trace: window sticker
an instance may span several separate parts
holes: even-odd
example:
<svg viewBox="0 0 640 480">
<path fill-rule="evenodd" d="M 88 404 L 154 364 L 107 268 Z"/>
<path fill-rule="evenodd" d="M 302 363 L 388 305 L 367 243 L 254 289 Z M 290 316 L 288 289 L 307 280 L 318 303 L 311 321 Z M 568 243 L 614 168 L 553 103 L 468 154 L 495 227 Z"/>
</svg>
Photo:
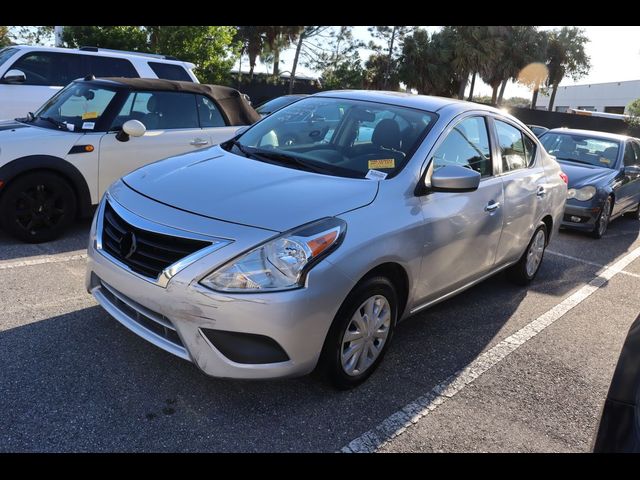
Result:
<svg viewBox="0 0 640 480">
<path fill-rule="evenodd" d="M 367 174 L 365 178 L 370 180 L 374 180 L 378 181 L 379 180 L 383 180 L 387 177 L 387 173 L 374 170 L 370 169 Z"/>
<path fill-rule="evenodd" d="M 599 159 L 600 163 L 607 164 L 605 165 L 609 165 L 611 164 L 611 160 L 607 158 L 604 157 L 600 157 Z"/>
<path fill-rule="evenodd" d="M 86 112 L 82 114 L 82 120 L 94 119 L 98 117 L 98 112 L 94 111 L 92 112 Z"/>
<path fill-rule="evenodd" d="M 83 122 L 82 127 L 82 129 L 89 130 L 93 130 L 95 127 L 95 122 Z"/>
<path fill-rule="evenodd" d="M 388 159 L 368 160 L 368 167 L 370 170 L 377 169 L 391 169 L 395 168 L 395 159 L 391 158 L 392 159 Z"/>
</svg>

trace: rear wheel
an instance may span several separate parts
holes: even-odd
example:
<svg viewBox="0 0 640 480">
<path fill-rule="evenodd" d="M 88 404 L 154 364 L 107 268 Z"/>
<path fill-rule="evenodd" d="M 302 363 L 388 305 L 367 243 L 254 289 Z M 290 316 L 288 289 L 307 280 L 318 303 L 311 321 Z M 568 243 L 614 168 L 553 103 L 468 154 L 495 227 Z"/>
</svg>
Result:
<svg viewBox="0 0 640 480">
<path fill-rule="evenodd" d="M 397 294 L 391 282 L 384 277 L 375 276 L 365 280 L 350 293 L 337 314 L 326 338 L 318 368 L 334 386 L 340 389 L 353 388 L 366 380 L 380 364 L 390 344 L 397 318 Z"/>
<path fill-rule="evenodd" d="M 594 238 L 599 239 L 603 237 L 607 229 L 609 224 L 612 206 L 612 201 L 611 197 L 607 197 L 601 211 L 599 216 L 595 224 L 594 229 L 591 234 Z"/>
<path fill-rule="evenodd" d="M 543 259 L 544 253 L 547 243 L 547 230 L 546 225 L 541 224 L 536 230 L 524 253 L 518 262 L 509 269 L 508 273 L 510 280 L 519 285 L 527 285 L 535 278 Z"/>
<path fill-rule="evenodd" d="M 6 232 L 19 239 L 31 243 L 40 243 L 55 239 L 72 223 L 76 215 L 77 204 L 75 194 L 68 182 L 55 173 L 45 172 L 37 172 L 19 177 L 8 185 L 0 199 L 0 224 Z"/>
</svg>

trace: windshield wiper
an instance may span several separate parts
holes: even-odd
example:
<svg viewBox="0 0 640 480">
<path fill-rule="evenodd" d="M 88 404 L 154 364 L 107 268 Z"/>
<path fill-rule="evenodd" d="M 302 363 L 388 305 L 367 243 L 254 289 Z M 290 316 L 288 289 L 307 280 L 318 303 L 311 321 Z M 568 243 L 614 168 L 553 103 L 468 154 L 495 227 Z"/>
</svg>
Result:
<svg viewBox="0 0 640 480">
<path fill-rule="evenodd" d="M 46 117 L 40 116 L 39 119 L 47 121 L 51 123 L 59 128 L 66 130 L 68 130 L 67 124 L 63 122 L 50 117 Z"/>
<path fill-rule="evenodd" d="M 333 174 L 332 170 L 318 166 L 305 162 L 294 156 L 277 151 L 265 150 L 260 150 L 251 152 L 254 157 L 261 157 L 301 168 L 305 170 L 312 171 L 318 173 Z"/>
</svg>

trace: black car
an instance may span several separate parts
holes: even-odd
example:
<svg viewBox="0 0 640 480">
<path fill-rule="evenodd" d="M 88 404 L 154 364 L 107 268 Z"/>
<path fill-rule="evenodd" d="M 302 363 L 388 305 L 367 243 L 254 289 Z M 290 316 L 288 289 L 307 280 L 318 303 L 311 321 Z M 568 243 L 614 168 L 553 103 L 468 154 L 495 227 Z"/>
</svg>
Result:
<svg viewBox="0 0 640 480">
<path fill-rule="evenodd" d="M 640 316 L 638 316 L 630 328 L 629 332 L 622 349 L 603 409 L 593 448 L 594 452 L 599 453 L 612 452 L 640 453 Z"/>
<path fill-rule="evenodd" d="M 539 137 L 549 130 L 549 129 L 543 126 L 535 125 L 527 125 L 532 132 L 538 137 Z"/>
<path fill-rule="evenodd" d="M 562 227 L 577 229 L 589 232 L 594 238 L 601 238 L 606 231 L 609 221 L 624 214 L 629 214 L 640 220 L 640 139 L 603 132 L 560 128 L 549 130 L 539 138 L 548 152 L 556 157 L 569 180 L 569 187 Z"/>
<path fill-rule="evenodd" d="M 309 96 L 305 94 L 293 94 L 289 95 L 284 95 L 267 101 L 262 103 L 255 107 L 256 111 L 263 117 L 264 117 L 298 100 L 307 96 Z"/>
</svg>

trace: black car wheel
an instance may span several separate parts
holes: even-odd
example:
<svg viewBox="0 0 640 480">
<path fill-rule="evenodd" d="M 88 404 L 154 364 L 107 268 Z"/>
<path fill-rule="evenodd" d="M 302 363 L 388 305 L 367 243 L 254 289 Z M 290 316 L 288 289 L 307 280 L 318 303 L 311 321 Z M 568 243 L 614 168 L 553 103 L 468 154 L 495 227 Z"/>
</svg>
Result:
<svg viewBox="0 0 640 480">
<path fill-rule="evenodd" d="M 599 239 L 603 237 L 608 227 L 609 222 L 612 208 L 612 201 L 611 197 L 607 197 L 601 211 L 595 224 L 594 230 L 590 233 L 594 238 Z"/>
<path fill-rule="evenodd" d="M 40 243 L 55 239 L 72 223 L 76 215 L 77 202 L 74 190 L 65 179 L 56 174 L 48 172 L 37 172 L 17 178 L 7 186 L 0 199 L 0 224 L 6 232 L 19 239 L 31 243 Z"/>
</svg>

